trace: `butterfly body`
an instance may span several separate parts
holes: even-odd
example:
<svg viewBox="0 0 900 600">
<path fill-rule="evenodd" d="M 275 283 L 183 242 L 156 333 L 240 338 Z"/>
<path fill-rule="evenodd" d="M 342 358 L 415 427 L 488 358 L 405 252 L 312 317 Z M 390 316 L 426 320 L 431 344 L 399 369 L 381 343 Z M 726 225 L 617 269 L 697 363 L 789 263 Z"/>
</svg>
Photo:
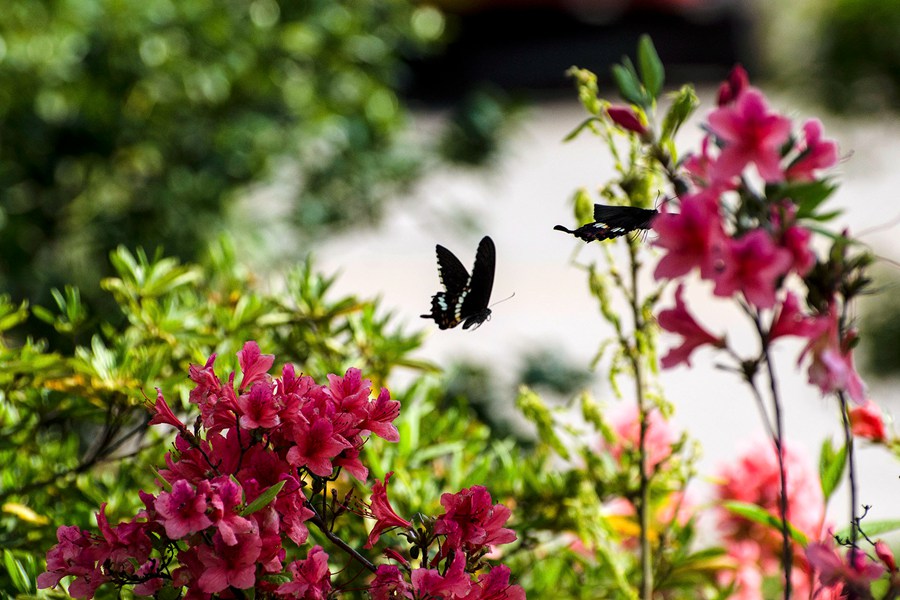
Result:
<svg viewBox="0 0 900 600">
<path fill-rule="evenodd" d="M 658 214 L 657 210 L 626 206 L 614 206 L 594 204 L 594 218 L 595 222 L 586 224 L 574 230 L 568 229 L 561 225 L 556 225 L 554 229 L 569 233 L 587 242 L 611 239 L 622 236 L 637 230 L 645 230 L 650 228 L 653 220 Z"/>
<path fill-rule="evenodd" d="M 496 252 L 494 244 L 490 237 L 486 236 L 479 243 L 471 276 L 455 255 L 444 246 L 436 245 L 436 251 L 440 278 L 445 290 L 435 293 L 431 302 L 431 313 L 421 315 L 422 318 L 433 319 L 441 330 L 453 328 L 462 323 L 463 329 L 476 328 L 482 323 L 490 318 L 491 311 L 488 307 L 493 284 Z"/>
</svg>

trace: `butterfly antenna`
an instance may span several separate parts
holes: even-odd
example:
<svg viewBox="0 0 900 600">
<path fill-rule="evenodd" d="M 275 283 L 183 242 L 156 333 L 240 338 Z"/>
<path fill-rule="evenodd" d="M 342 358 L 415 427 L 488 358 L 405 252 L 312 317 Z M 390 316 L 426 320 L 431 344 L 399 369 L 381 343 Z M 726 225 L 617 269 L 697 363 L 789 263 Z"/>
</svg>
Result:
<svg viewBox="0 0 900 600">
<path fill-rule="evenodd" d="M 515 292 L 514 291 L 511 295 L 495 302 L 490 305 L 491 307 L 497 304 L 501 303 L 510 299 L 514 297 L 515 296 Z"/>
</svg>

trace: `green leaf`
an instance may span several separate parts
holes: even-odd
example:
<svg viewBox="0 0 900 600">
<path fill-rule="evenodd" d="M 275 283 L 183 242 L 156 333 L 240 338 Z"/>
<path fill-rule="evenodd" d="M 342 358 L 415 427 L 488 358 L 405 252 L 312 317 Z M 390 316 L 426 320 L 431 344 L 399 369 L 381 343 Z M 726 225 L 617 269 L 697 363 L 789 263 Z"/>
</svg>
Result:
<svg viewBox="0 0 900 600">
<path fill-rule="evenodd" d="M 661 92 L 664 84 L 665 74 L 663 65 L 654 47 L 652 40 L 649 35 L 644 34 L 640 37 L 637 54 L 641 77 L 645 88 L 651 98 L 656 100 Z"/>
<path fill-rule="evenodd" d="M 723 502 L 723 507 L 730 512 L 754 522 L 770 527 L 775 530 L 780 532 L 782 527 L 781 519 L 760 506 L 750 503 L 731 501 Z M 808 542 L 807 536 L 788 523 L 789 534 L 793 540 L 802 546 L 806 546 Z"/>
<path fill-rule="evenodd" d="M 282 480 L 271 486 L 246 507 L 242 510 L 240 514 L 245 517 L 250 515 L 259 510 L 269 505 L 284 486 L 287 480 Z"/>
<path fill-rule="evenodd" d="M 594 122 L 602 122 L 603 120 L 598 117 L 589 117 L 583 121 L 573 130 L 565 136 L 564 141 L 566 142 L 570 141 L 576 137 L 587 127 Z"/>
<path fill-rule="evenodd" d="M 3 561 L 9 576 L 17 591 L 27 593 L 37 591 L 32 589 L 32 586 L 25 568 L 13 555 L 11 551 L 3 549 Z"/>
<path fill-rule="evenodd" d="M 626 100 L 631 103 L 645 108 L 649 108 L 649 103 L 636 74 L 633 66 L 629 60 L 625 57 L 624 62 L 626 66 L 618 65 L 613 65 L 612 70 L 612 74 L 621 95 Z"/>
<path fill-rule="evenodd" d="M 826 439 L 822 445 L 819 460 L 819 473 L 820 483 L 826 503 L 840 482 L 845 468 L 847 456 L 847 448 L 843 444 L 840 449 L 835 450 L 832 445 L 830 440 Z"/>
<path fill-rule="evenodd" d="M 680 88 L 678 92 L 675 93 L 673 102 L 663 118 L 661 136 L 661 140 L 670 140 L 675 137 L 676 133 L 693 113 L 699 105 L 699 100 L 693 88 L 689 85 L 685 85 Z"/>
<path fill-rule="evenodd" d="M 816 214 L 817 209 L 839 187 L 825 179 L 811 182 L 794 182 L 778 186 L 768 194 L 774 202 L 781 199 L 790 199 L 798 206 L 797 219 L 807 219 L 824 220 L 821 216 Z"/>
</svg>

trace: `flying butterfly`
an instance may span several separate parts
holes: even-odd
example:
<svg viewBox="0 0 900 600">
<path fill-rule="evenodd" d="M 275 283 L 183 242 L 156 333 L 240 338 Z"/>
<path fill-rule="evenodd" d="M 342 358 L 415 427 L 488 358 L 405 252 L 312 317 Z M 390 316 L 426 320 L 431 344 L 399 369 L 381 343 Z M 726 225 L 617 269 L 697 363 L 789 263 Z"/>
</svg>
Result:
<svg viewBox="0 0 900 600">
<path fill-rule="evenodd" d="M 493 285 L 495 266 L 495 247 L 491 237 L 485 236 L 479 243 L 471 276 L 456 256 L 448 249 L 440 245 L 435 245 L 440 278 L 445 290 L 438 292 L 432 297 L 430 314 L 422 314 L 422 318 L 433 319 L 441 329 L 449 329 L 463 323 L 463 329 L 476 328 L 489 319 L 491 312 L 488 305 Z"/>
<path fill-rule="evenodd" d="M 614 206 L 594 204 L 594 218 L 595 222 L 586 224 L 574 230 L 570 230 L 561 225 L 557 225 L 553 229 L 569 233 L 587 242 L 611 239 L 622 236 L 637 230 L 645 230 L 650 228 L 653 220 L 658 214 L 658 209 L 646 209 L 629 206 Z"/>
</svg>

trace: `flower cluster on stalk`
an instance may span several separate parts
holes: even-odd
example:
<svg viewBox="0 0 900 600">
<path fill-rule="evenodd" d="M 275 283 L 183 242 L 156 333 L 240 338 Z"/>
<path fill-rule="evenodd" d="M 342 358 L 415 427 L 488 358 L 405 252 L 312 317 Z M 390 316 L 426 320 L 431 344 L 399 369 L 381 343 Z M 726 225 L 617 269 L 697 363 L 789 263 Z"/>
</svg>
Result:
<svg viewBox="0 0 900 600">
<path fill-rule="evenodd" d="M 325 519 L 325 502 L 312 502 L 342 470 L 363 482 L 369 474 L 359 454 L 371 433 L 393 443 L 400 439 L 394 423 L 401 406 L 384 387 L 372 398 L 371 384 L 353 367 L 342 376 L 330 375 L 323 386 L 286 364 L 277 379 L 269 375 L 275 356 L 262 354 L 255 342 L 247 342 L 238 354 L 242 375 L 236 387 L 234 372 L 224 382 L 214 373 L 215 354 L 203 366 L 191 365 L 191 399 L 201 414 L 190 428 L 172 411 L 159 389 L 150 423 L 168 425 L 178 429 L 173 450 L 166 455 L 157 493 L 139 492 L 145 508 L 128 521 L 110 525 L 103 505 L 97 515 L 99 534 L 66 525 L 57 529 L 58 544 L 47 553 L 47 571 L 38 578 L 40 588 L 54 587 L 70 576 L 68 591 L 73 597 L 92 598 L 100 586 L 130 587 L 135 595 L 152 597 L 168 587 L 181 590 L 185 599 L 246 598 L 242 590 L 253 590 L 255 597 L 320 600 L 340 594 L 329 567 L 329 556 L 319 544 L 307 549 L 306 558 L 297 558 L 301 547 L 310 545 L 308 525 L 313 524 L 342 551 L 347 551 L 375 576 L 367 589 L 373 598 L 524 599 L 522 588 L 510 584 L 508 567 L 491 567 L 482 559 L 490 547 L 515 541 L 515 533 L 503 526 L 511 513 L 501 505 L 494 505 L 487 490 L 478 486 L 442 496 L 446 513 L 432 520 L 429 540 L 417 539 L 411 551 L 420 557 L 421 566 L 394 550 L 385 553 L 400 564 L 377 566 L 334 536 L 327 523 L 339 514 L 358 514 L 376 521 L 365 548 L 371 548 L 383 532 L 397 527 L 412 541 L 417 530 L 393 511 L 387 498 L 388 476 L 373 485 L 371 502 L 365 511 L 354 510 L 348 497 Z"/>
</svg>

